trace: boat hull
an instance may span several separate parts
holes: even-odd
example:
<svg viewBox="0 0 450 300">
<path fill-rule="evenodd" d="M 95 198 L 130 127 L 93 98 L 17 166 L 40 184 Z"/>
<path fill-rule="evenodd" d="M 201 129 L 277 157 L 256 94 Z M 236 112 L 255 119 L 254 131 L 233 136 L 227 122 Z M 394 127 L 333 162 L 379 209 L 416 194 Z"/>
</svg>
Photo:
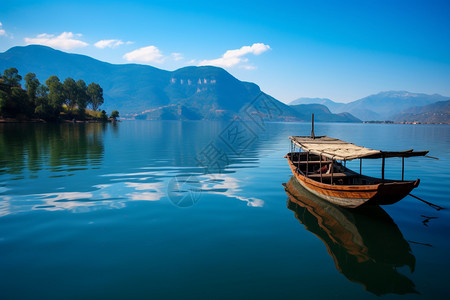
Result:
<svg viewBox="0 0 450 300">
<path fill-rule="evenodd" d="M 382 183 L 363 185 L 343 185 L 323 183 L 320 182 L 307 177 L 297 171 L 297 167 L 292 162 L 289 155 L 287 155 L 287 159 L 292 172 L 299 183 L 310 192 L 323 199 L 337 205 L 350 208 L 355 208 L 365 204 L 384 205 L 392 204 L 399 201 L 409 194 L 411 190 L 418 186 L 420 180 L 412 181 L 392 181 L 390 180 Z"/>
</svg>

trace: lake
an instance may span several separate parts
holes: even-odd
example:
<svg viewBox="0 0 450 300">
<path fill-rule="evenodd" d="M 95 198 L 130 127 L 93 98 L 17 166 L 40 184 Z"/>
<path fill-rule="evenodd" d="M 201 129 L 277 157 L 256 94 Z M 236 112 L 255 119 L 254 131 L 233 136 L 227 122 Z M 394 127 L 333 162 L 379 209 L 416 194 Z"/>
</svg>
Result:
<svg viewBox="0 0 450 300">
<path fill-rule="evenodd" d="M 315 135 L 326 135 L 371 148 L 387 150 L 430 150 L 429 155 L 440 158 L 411 157 L 405 160 L 405 179 L 421 179 L 420 186 L 411 193 L 446 209 L 438 210 L 410 196 L 393 205 L 375 208 L 375 212 L 367 214 L 341 209 L 318 202 L 304 203 L 293 201 L 295 182 L 284 156 L 289 150 L 289 135 L 310 135 L 310 123 L 255 123 L 236 120 L 231 122 L 129 121 L 112 124 L 0 124 L 0 299 L 297 299 L 326 298 L 368 299 L 408 297 L 433 299 L 449 297 L 450 241 L 450 127 L 445 125 L 360 124 L 316 123 Z M 401 159 L 391 158 L 386 161 L 386 178 L 401 179 Z M 363 174 L 380 177 L 381 161 L 363 161 Z M 346 164 L 359 171 L 359 160 Z"/>
</svg>

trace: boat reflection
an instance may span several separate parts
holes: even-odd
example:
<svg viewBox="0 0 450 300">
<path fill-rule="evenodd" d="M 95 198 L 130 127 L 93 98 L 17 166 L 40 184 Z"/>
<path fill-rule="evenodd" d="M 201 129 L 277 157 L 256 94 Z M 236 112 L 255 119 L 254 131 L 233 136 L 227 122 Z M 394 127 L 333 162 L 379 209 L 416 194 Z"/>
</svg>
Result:
<svg viewBox="0 0 450 300">
<path fill-rule="evenodd" d="M 292 176 L 288 183 L 284 184 L 288 199 L 288 208 L 294 212 L 297 219 L 304 225 L 306 229 L 314 234 L 325 243 L 329 254 L 333 259 L 337 270 L 346 276 L 348 280 L 362 284 L 366 290 L 377 295 L 381 295 L 389 293 L 399 294 L 418 293 L 413 282 L 407 277 L 396 269 L 407 265 L 411 274 L 414 270 L 415 258 L 411 251 L 410 247 L 397 226 L 388 214 L 379 206 L 362 207 L 357 209 L 348 209 L 336 206 L 321 199 L 305 190 Z"/>
</svg>

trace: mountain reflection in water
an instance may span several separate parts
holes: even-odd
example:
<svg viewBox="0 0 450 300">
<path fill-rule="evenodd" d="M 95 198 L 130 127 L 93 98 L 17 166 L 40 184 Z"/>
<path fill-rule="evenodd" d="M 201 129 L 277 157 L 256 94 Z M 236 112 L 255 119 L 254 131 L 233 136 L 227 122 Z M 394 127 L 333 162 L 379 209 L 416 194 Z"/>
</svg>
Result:
<svg viewBox="0 0 450 300">
<path fill-rule="evenodd" d="M 413 282 L 407 277 L 399 272 L 397 268 L 405 266 L 409 267 L 411 274 L 414 270 L 415 264 L 415 258 L 411 251 L 410 247 L 397 226 L 388 214 L 380 206 L 370 206 L 352 210 L 339 207 L 322 200 L 304 189 L 292 176 L 288 183 L 284 184 L 288 199 L 287 207 L 294 212 L 297 219 L 304 225 L 306 229 L 314 234 L 325 243 L 329 254 L 333 258 L 337 270 L 346 276 L 348 280 L 362 284 L 366 290 L 380 296 L 389 293 L 399 294 L 418 293 Z"/>
</svg>

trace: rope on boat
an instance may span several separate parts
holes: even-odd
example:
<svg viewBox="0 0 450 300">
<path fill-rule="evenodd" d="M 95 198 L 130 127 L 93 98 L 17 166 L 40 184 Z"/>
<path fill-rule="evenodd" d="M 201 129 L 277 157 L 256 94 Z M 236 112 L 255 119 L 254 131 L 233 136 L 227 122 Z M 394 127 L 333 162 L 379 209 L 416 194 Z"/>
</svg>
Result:
<svg viewBox="0 0 450 300">
<path fill-rule="evenodd" d="M 414 244 L 421 245 L 429 247 L 432 247 L 433 249 L 433 245 L 428 243 L 414 242 L 416 241 L 407 240 L 408 243 L 412 243 Z"/>
<path fill-rule="evenodd" d="M 432 203 L 424 200 L 414 195 L 410 194 L 408 195 L 413 196 L 411 197 L 415 198 L 425 203 L 431 207 L 437 210 L 437 211 L 441 211 L 439 210 L 443 209 L 445 208 L 438 205 Z"/>
<path fill-rule="evenodd" d="M 439 160 L 439 158 L 427 155 L 425 155 L 425 157 L 434 159 Z"/>
</svg>

